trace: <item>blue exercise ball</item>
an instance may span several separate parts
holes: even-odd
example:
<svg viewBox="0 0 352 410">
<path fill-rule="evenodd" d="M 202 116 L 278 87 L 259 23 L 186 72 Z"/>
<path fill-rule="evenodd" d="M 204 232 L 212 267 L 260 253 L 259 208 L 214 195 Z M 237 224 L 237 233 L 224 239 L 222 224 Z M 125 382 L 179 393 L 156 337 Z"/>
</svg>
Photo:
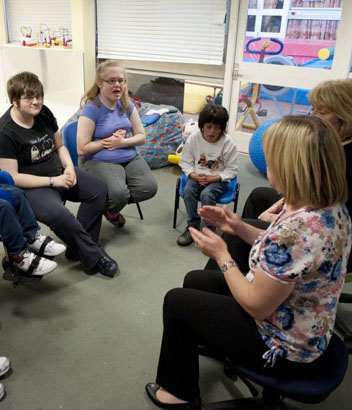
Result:
<svg viewBox="0 0 352 410">
<path fill-rule="evenodd" d="M 259 126 L 252 136 L 250 140 L 249 147 L 249 154 L 252 162 L 255 167 L 260 171 L 266 175 L 266 163 L 263 150 L 262 143 L 263 137 L 265 132 L 273 123 L 278 120 L 271 120 Z"/>
</svg>

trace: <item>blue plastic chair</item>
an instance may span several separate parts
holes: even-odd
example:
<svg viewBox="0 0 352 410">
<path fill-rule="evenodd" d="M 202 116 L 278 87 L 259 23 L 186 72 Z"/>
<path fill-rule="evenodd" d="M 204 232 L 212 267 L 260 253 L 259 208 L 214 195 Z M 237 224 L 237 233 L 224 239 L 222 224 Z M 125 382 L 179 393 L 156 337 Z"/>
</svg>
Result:
<svg viewBox="0 0 352 410">
<path fill-rule="evenodd" d="M 75 166 L 78 166 L 77 142 L 77 129 L 78 121 L 73 121 L 73 122 L 66 124 L 63 131 L 63 140 L 64 144 L 67 148 L 69 151 L 72 161 Z"/>
<path fill-rule="evenodd" d="M 219 198 L 218 203 L 223 204 L 228 204 L 234 202 L 233 212 L 236 212 L 237 208 L 238 200 L 240 185 L 237 181 L 237 177 L 235 177 L 228 184 L 226 192 Z M 186 175 L 182 172 L 181 177 L 177 179 L 176 185 L 175 196 L 174 210 L 173 223 L 173 229 L 177 228 L 176 227 L 177 217 L 177 212 L 179 208 L 179 198 L 182 197 L 183 199 L 183 193 L 188 179 Z"/>
<path fill-rule="evenodd" d="M 77 140 L 77 128 L 78 122 L 77 120 L 72 122 L 65 125 L 63 132 L 63 140 L 64 144 L 67 148 L 70 154 L 72 161 L 75 166 L 78 166 Z M 140 219 L 144 219 L 139 203 L 136 203 L 137 208 L 140 218 Z"/>
</svg>

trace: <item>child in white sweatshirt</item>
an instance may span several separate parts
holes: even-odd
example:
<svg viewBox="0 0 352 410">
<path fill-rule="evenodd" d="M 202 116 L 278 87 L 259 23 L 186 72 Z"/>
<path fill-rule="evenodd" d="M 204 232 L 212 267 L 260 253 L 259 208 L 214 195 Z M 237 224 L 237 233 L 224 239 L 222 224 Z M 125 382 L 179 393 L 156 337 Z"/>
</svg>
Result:
<svg viewBox="0 0 352 410">
<path fill-rule="evenodd" d="M 218 105 L 208 104 L 200 111 L 198 122 L 199 130 L 192 134 L 186 141 L 179 164 L 188 179 L 185 187 L 183 196 L 187 212 L 187 226 L 185 231 L 177 240 L 177 245 L 184 246 L 190 245 L 193 241 L 192 237 L 188 229 L 191 226 L 199 229 L 200 225 L 200 218 L 197 212 L 198 200 L 203 205 L 216 205 L 218 199 L 227 189 L 228 182 L 238 174 L 238 158 L 237 149 L 230 136 L 225 131 L 229 116 L 226 109 Z M 207 227 L 213 229 L 212 225 Z"/>
</svg>

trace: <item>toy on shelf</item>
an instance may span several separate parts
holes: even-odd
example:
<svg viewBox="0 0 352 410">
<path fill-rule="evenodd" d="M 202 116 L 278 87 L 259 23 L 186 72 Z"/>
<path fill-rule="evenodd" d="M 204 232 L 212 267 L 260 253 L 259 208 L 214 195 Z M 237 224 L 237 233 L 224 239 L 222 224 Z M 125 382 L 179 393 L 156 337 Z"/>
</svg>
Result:
<svg viewBox="0 0 352 410">
<path fill-rule="evenodd" d="M 72 41 L 69 35 L 69 30 L 66 28 L 61 26 L 58 30 L 52 31 L 47 24 L 43 23 L 38 23 L 39 27 L 36 41 L 32 35 L 32 28 L 23 26 L 21 28 L 21 35 L 22 33 L 21 44 L 24 46 L 33 46 L 41 48 L 48 48 L 52 47 L 63 48 L 68 48 L 72 47 Z"/>
<path fill-rule="evenodd" d="M 190 135 L 198 130 L 198 122 L 192 119 L 188 120 L 183 126 L 183 141 L 177 148 L 175 154 L 169 154 L 168 157 L 168 161 L 173 164 L 178 164 L 180 160 L 183 148 L 187 139 Z"/>
<path fill-rule="evenodd" d="M 22 34 L 21 43 L 24 46 L 30 47 L 35 46 L 37 45 L 37 41 L 32 37 L 32 28 L 28 26 L 29 27 L 22 26 L 20 30 L 21 34 Z"/>
<path fill-rule="evenodd" d="M 47 24 L 43 23 L 38 23 L 39 25 L 38 40 L 38 44 L 39 46 L 50 47 L 51 45 L 51 39 L 50 30 Z"/>
<path fill-rule="evenodd" d="M 69 30 L 63 27 L 60 27 L 59 30 L 53 32 L 52 35 L 52 45 L 58 47 L 67 47 L 71 44 L 68 43 L 71 43 L 71 39 L 69 37 Z"/>
</svg>

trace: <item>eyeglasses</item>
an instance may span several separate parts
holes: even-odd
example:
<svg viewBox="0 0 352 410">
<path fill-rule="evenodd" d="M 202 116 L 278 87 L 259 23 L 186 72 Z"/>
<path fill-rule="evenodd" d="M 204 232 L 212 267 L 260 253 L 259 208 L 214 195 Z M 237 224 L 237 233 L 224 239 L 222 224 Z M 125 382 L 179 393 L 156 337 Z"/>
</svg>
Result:
<svg viewBox="0 0 352 410">
<path fill-rule="evenodd" d="M 43 96 L 39 95 L 31 97 L 22 97 L 19 99 L 26 101 L 28 103 L 32 103 L 35 99 L 40 102 L 43 100 Z"/>
<path fill-rule="evenodd" d="M 106 80 L 104 79 L 102 80 L 110 85 L 115 85 L 117 83 L 120 85 L 124 84 L 126 81 L 125 79 L 121 78 L 116 79 L 113 78 L 111 79 Z"/>
</svg>

